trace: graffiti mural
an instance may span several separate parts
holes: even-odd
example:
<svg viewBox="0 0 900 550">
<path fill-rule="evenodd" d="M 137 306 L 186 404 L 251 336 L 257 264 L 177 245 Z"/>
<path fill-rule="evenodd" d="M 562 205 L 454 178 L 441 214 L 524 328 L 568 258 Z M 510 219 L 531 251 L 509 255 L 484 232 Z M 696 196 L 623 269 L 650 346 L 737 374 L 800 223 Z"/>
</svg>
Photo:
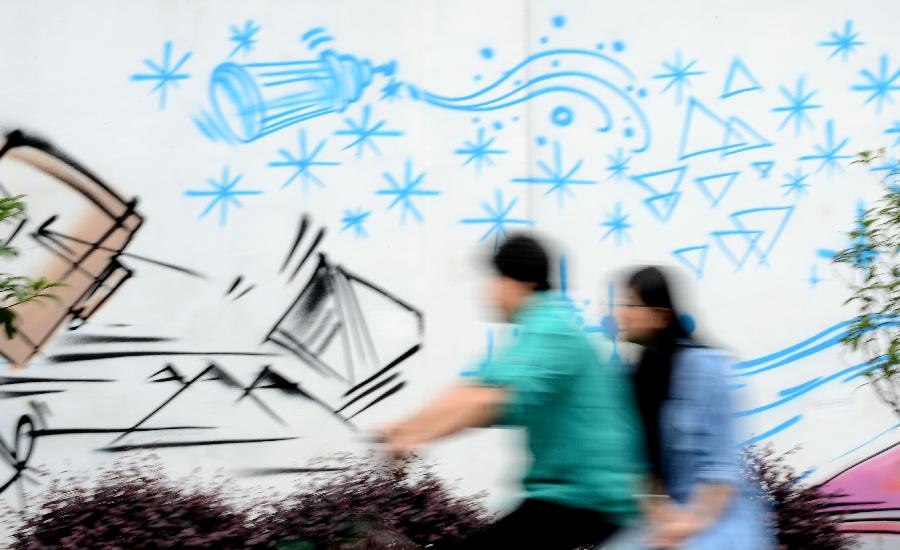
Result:
<svg viewBox="0 0 900 550">
<path fill-rule="evenodd" d="M 365 430 L 422 400 L 437 381 L 472 372 L 513 330 L 480 315 L 477 261 L 513 231 L 539 230 L 561 243 L 559 274 L 562 290 L 586 332 L 615 339 L 616 269 L 636 261 L 674 264 L 688 275 L 698 300 L 687 325 L 736 354 L 732 381 L 743 442 L 801 449 L 791 457 L 806 479 L 846 493 L 833 507 L 848 514 L 845 530 L 873 535 L 896 534 L 898 420 L 866 385 L 867 363 L 839 346 L 854 312 L 842 306 L 850 275 L 829 261 L 898 163 L 900 56 L 890 24 L 900 13 L 891 2 L 859 15 L 804 0 L 791 9 L 773 3 L 755 10 L 688 2 L 696 10 L 661 2 L 636 19 L 625 5 L 599 8 L 580 2 L 418 2 L 283 3 L 273 0 L 256 6 L 148 5 L 109 14 L 107 27 L 91 11 L 48 2 L 0 6 L 0 39 L 5 47 L 0 71 L 17 85 L 0 87 L 0 194 L 26 196 L 27 216 L 0 228 L 0 237 L 22 251 L 3 271 L 62 281 L 56 300 L 22 306 L 20 335 L 0 343 L 0 500 L 16 508 L 28 506 L 59 471 L 91 471 L 120 457 L 152 451 L 172 470 L 221 469 L 251 485 L 336 466 L 316 459 L 365 446 Z M 499 438 L 482 450 L 463 440 L 440 461 L 479 456 L 460 467 L 477 490 L 503 485 L 489 473 L 505 453 Z M 48 50 L 8 21 L 32 20 L 35 13 L 46 27 Z M 850 165 L 856 152 L 884 146 L 888 153 L 872 166 Z M 775 20 L 791 30 L 758 37 Z M 616 357 L 628 355 L 615 343 L 603 348 Z"/>
</svg>

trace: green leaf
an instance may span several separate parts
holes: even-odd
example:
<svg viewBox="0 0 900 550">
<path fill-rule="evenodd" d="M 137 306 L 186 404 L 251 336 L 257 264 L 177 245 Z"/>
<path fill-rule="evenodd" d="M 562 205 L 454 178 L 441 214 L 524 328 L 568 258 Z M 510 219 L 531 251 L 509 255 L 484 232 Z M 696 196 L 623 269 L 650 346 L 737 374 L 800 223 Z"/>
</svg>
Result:
<svg viewBox="0 0 900 550">
<path fill-rule="evenodd" d="M 17 330 L 16 323 L 17 315 L 9 308 L 0 308 L 0 324 L 2 324 L 4 332 L 9 340 L 15 337 Z"/>
</svg>

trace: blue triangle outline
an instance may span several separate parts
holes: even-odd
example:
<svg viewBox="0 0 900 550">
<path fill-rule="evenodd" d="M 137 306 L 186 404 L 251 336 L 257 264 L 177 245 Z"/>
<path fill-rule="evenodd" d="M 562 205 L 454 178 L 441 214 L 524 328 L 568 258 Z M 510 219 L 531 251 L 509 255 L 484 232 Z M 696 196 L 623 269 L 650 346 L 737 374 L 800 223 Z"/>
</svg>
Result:
<svg viewBox="0 0 900 550">
<path fill-rule="evenodd" d="M 675 172 L 679 172 L 676 178 L 674 185 L 670 188 L 668 192 L 673 192 L 679 189 L 687 169 L 687 165 L 682 165 L 676 167 L 647 173 L 631 176 L 631 180 L 638 184 L 646 190 L 655 195 L 663 194 L 660 190 L 644 180 Z"/>
<path fill-rule="evenodd" d="M 691 97 L 688 102 L 679 148 L 679 160 L 684 160 L 696 156 L 721 151 L 725 151 L 746 145 L 746 143 L 730 144 L 727 143 L 727 137 L 731 131 L 729 123 L 714 113 L 707 107 L 694 97 Z M 688 137 L 692 123 L 695 109 L 700 109 L 709 118 L 723 127 L 726 137 L 726 139 L 721 146 L 698 150 L 690 153 L 686 153 L 686 149 Z"/>
<path fill-rule="evenodd" d="M 760 179 L 768 179 L 776 161 L 772 160 L 768 161 L 757 161 L 750 164 L 759 171 L 760 175 Z M 765 168 L 761 167 L 765 166 Z"/>
<path fill-rule="evenodd" d="M 704 272 L 710 246 L 708 243 L 703 245 L 694 246 L 677 249 L 672 251 L 671 254 L 686 267 L 693 272 L 697 279 L 702 279 Z M 700 255 L 699 260 L 695 263 L 690 261 L 684 254 L 700 250 Z"/>
<path fill-rule="evenodd" d="M 773 146 L 773 143 L 768 140 L 741 118 L 736 116 L 731 116 L 728 120 L 725 135 L 723 141 L 724 151 L 723 149 L 722 157 L 750 150 L 769 147 Z M 750 137 L 751 141 L 742 142 L 733 146 L 729 145 L 730 136 L 735 132 L 735 126 L 741 127 L 737 132 L 742 138 Z"/>
<path fill-rule="evenodd" d="M 746 262 L 757 248 L 757 243 L 765 232 L 760 230 L 748 230 L 743 229 L 739 230 L 733 230 L 715 231 L 710 234 L 728 258 L 735 264 L 737 271 L 742 269 Z M 738 259 L 731 249 L 724 241 L 722 237 L 733 236 L 739 236 L 743 236 L 748 243 L 747 249 L 742 258 Z"/>
<path fill-rule="evenodd" d="M 681 191 L 674 191 L 666 193 L 659 194 L 643 199 L 646 205 L 658 220 L 664 223 L 670 219 L 680 199 L 681 195 Z M 659 210 L 655 205 L 656 202 L 662 200 L 669 200 L 665 204 L 667 209 L 664 211 Z"/>
<path fill-rule="evenodd" d="M 763 88 L 758 81 L 749 70 L 741 59 L 736 56 L 732 61 L 726 79 L 720 99 L 725 99 L 739 94 L 756 90 L 762 90 Z M 731 89 L 735 75 L 739 71 L 742 73 L 743 77 L 752 84 L 752 86 L 736 90 Z"/>
<path fill-rule="evenodd" d="M 695 178 L 695 182 L 699 185 L 700 189 L 710 202 L 712 207 L 716 207 L 727 193 L 737 177 L 742 172 L 738 171 L 730 172 L 708 175 Z M 724 178 L 725 177 L 730 178 L 722 188 L 717 196 L 714 196 L 706 184 L 707 181 Z"/>
<path fill-rule="evenodd" d="M 766 265 L 768 257 L 771 252 L 777 244 L 793 214 L 795 208 L 792 204 L 788 206 L 770 207 L 762 207 L 733 212 L 729 216 L 733 222 L 739 229 L 745 231 L 750 231 L 741 221 L 741 217 L 761 212 L 766 212 L 785 211 L 784 215 L 773 233 L 772 238 L 765 250 L 757 247 L 759 239 L 757 239 L 753 246 L 754 250 L 759 257 L 760 265 Z M 764 234 L 768 232 L 764 230 L 751 230 L 754 231 L 759 231 Z"/>
</svg>

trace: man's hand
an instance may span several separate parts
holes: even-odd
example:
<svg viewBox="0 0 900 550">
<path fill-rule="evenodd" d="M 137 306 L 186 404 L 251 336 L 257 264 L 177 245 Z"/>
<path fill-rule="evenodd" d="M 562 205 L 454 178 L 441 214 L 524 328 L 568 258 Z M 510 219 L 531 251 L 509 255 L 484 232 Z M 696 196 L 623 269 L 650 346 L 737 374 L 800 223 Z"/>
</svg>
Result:
<svg viewBox="0 0 900 550">
<path fill-rule="evenodd" d="M 707 527 L 707 523 L 696 510 L 675 505 L 655 508 L 650 519 L 651 534 L 647 542 L 648 547 L 662 549 L 679 549 L 686 540 L 702 531 Z"/>
</svg>

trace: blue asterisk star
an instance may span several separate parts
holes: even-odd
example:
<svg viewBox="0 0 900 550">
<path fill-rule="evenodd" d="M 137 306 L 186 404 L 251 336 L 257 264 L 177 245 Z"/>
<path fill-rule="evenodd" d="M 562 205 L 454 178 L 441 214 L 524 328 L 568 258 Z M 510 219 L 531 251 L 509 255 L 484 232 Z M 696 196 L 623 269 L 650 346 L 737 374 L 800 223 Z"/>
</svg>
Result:
<svg viewBox="0 0 900 550">
<path fill-rule="evenodd" d="M 381 129 L 387 122 L 383 120 L 370 126 L 370 122 L 371 110 L 369 104 L 363 107 L 361 119 L 358 123 L 349 118 L 345 119 L 348 128 L 336 131 L 334 135 L 339 135 L 356 136 L 356 139 L 342 149 L 346 150 L 350 148 L 356 146 L 356 156 L 360 158 L 367 144 L 371 150 L 381 156 L 381 152 L 374 140 L 375 137 L 396 137 L 404 135 L 402 131 Z"/>
<path fill-rule="evenodd" d="M 392 174 L 385 172 L 383 176 L 390 186 L 390 188 L 376 191 L 377 195 L 393 195 L 395 198 L 388 207 L 388 211 L 398 204 L 402 204 L 401 220 L 401 224 L 405 224 L 407 213 L 411 212 L 418 222 L 423 221 L 423 217 L 413 202 L 412 198 L 416 196 L 432 196 L 441 195 L 440 191 L 424 189 L 419 188 L 426 174 L 425 172 L 413 177 L 412 164 L 412 159 L 407 159 L 405 166 L 405 171 L 402 186 Z"/>
<path fill-rule="evenodd" d="M 888 180 L 886 179 L 900 175 L 900 160 L 896 159 L 889 159 L 883 156 L 881 166 L 871 168 L 870 171 L 875 172 L 885 172 L 882 181 Z"/>
<path fill-rule="evenodd" d="M 824 167 L 829 167 L 829 174 L 833 174 L 835 166 L 843 171 L 838 161 L 841 159 L 851 159 L 852 155 L 841 155 L 837 154 L 847 145 L 849 138 L 845 138 L 837 144 L 835 144 L 833 120 L 827 120 L 825 132 L 825 145 L 815 145 L 816 154 L 798 157 L 802 161 L 813 161 L 817 160 L 821 162 L 816 172 L 821 171 Z"/>
<path fill-rule="evenodd" d="M 270 167 L 292 167 L 296 170 L 291 177 L 283 184 L 282 188 L 286 187 L 292 183 L 297 177 L 303 175 L 303 190 L 307 192 L 310 181 L 320 187 L 324 187 L 323 182 L 311 172 L 311 168 L 315 166 L 335 166 L 340 164 L 339 162 L 323 161 L 319 161 L 315 160 L 326 143 L 324 139 L 316 145 L 312 152 L 308 151 L 306 135 L 305 129 L 301 129 L 299 133 L 299 150 L 297 156 L 295 157 L 285 149 L 279 149 L 278 153 L 286 160 L 269 162 Z"/>
<path fill-rule="evenodd" d="M 895 121 L 892 127 L 888 129 L 883 133 L 888 134 L 896 134 L 897 137 L 893 145 L 894 146 L 900 145 L 900 121 Z"/>
<path fill-rule="evenodd" d="M 889 62 L 887 54 L 883 54 L 880 59 L 879 76 L 875 75 L 867 69 L 860 71 L 861 75 L 869 81 L 868 83 L 851 86 L 851 90 L 856 91 L 871 92 L 871 94 L 866 100 L 864 104 L 869 104 L 872 100 L 877 99 L 877 112 L 880 113 L 882 109 L 885 98 L 892 104 L 894 103 L 891 92 L 900 90 L 900 84 L 893 83 L 900 77 L 900 69 L 898 69 L 889 76 L 889 71 L 888 66 Z"/>
<path fill-rule="evenodd" d="M 817 92 L 816 90 L 808 92 L 804 90 L 805 84 L 805 77 L 798 78 L 795 91 L 792 93 L 785 86 L 780 87 L 780 91 L 789 103 L 789 105 L 773 108 L 772 112 L 786 112 L 787 114 L 778 129 L 781 130 L 794 118 L 795 134 L 799 136 L 805 122 L 811 129 L 813 125 L 806 111 L 821 108 L 821 105 L 808 103 Z"/>
<path fill-rule="evenodd" d="M 382 94 L 381 99 L 391 102 L 401 97 L 400 93 L 403 83 L 392 77 L 386 85 L 382 89 Z"/>
<path fill-rule="evenodd" d="M 357 208 L 355 211 L 349 210 L 344 210 L 344 215 L 341 220 L 344 225 L 341 230 L 341 232 L 353 229 L 354 233 L 357 237 L 369 237 L 363 225 L 368 217 L 371 215 L 371 211 L 365 211 L 361 208 Z"/>
<path fill-rule="evenodd" d="M 260 31 L 261 26 L 255 24 L 253 20 L 247 20 L 244 24 L 243 30 L 232 24 L 229 28 L 232 34 L 229 40 L 238 43 L 229 55 L 230 58 L 243 49 L 244 55 L 250 53 L 254 48 L 254 44 L 258 41 L 253 37 Z"/>
<path fill-rule="evenodd" d="M 788 182 L 780 186 L 786 190 L 784 194 L 786 196 L 793 194 L 797 199 L 805 193 L 810 184 L 804 183 L 809 174 L 803 174 L 800 168 L 797 168 L 794 174 L 786 173 L 785 176 L 788 180 Z"/>
<path fill-rule="evenodd" d="M 842 35 L 837 31 L 830 32 L 831 40 L 819 42 L 818 45 L 824 47 L 834 47 L 835 49 L 829 57 L 829 59 L 833 58 L 840 53 L 843 53 L 842 61 L 846 62 L 848 54 L 852 52 L 856 46 L 860 46 L 866 43 L 856 40 L 860 33 L 852 31 L 852 21 L 847 21 Z"/>
<path fill-rule="evenodd" d="M 618 179 L 625 177 L 625 171 L 630 168 L 628 164 L 632 158 L 631 156 L 626 157 L 623 148 L 620 147 L 617 151 L 615 155 L 606 155 L 610 163 L 606 170 L 612 172 L 609 178 Z"/>
<path fill-rule="evenodd" d="M 615 236 L 616 246 L 621 246 L 624 239 L 629 239 L 627 231 L 633 226 L 628 221 L 629 216 L 622 211 L 622 205 L 619 201 L 612 212 L 607 213 L 607 220 L 599 225 L 608 228 L 608 230 L 601 239 L 605 241 L 609 236 Z"/>
<path fill-rule="evenodd" d="M 492 205 L 487 202 L 483 202 L 481 206 L 488 216 L 483 218 L 468 218 L 464 219 L 459 223 L 468 224 L 490 224 L 488 230 L 484 233 L 479 242 L 483 241 L 494 234 L 494 245 L 495 251 L 498 245 L 500 237 L 507 237 L 506 224 L 533 225 L 533 221 L 523 218 L 512 218 L 508 217 L 510 213 L 518 202 L 518 198 L 514 198 L 507 204 L 503 198 L 502 191 L 498 189 L 495 195 L 495 204 Z"/>
<path fill-rule="evenodd" d="M 238 174 L 232 179 L 229 174 L 229 169 L 227 166 L 223 168 L 221 180 L 219 181 L 208 177 L 207 182 L 214 189 L 210 190 L 188 190 L 183 193 L 189 197 L 212 197 L 212 201 L 207 206 L 200 215 L 199 218 L 203 218 L 208 214 L 218 205 L 220 215 L 219 222 L 222 227 L 227 223 L 228 209 L 229 205 L 231 204 L 239 208 L 243 206 L 236 197 L 262 194 L 261 190 L 235 190 L 235 188 L 243 176 Z"/>
<path fill-rule="evenodd" d="M 562 162 L 560 145 L 558 141 L 554 141 L 554 166 L 552 168 L 542 161 L 538 161 L 537 165 L 547 176 L 543 177 L 517 178 L 511 180 L 515 183 L 540 184 L 551 186 L 545 193 L 545 196 L 556 191 L 560 207 L 563 205 L 563 199 L 565 194 L 574 195 L 569 186 L 574 185 L 593 185 L 598 182 L 591 180 L 573 179 L 573 177 L 583 164 L 583 159 L 579 160 L 570 168 L 564 168 Z"/>
<path fill-rule="evenodd" d="M 810 285 L 814 288 L 823 280 L 818 275 L 817 271 L 817 267 L 813 264 L 809 280 Z"/>
<path fill-rule="evenodd" d="M 496 138 L 495 136 L 488 140 L 485 140 L 485 130 L 483 127 L 479 129 L 475 142 L 469 141 L 465 141 L 463 148 L 455 150 L 454 154 L 463 155 L 468 155 L 468 159 L 463 163 L 463 167 L 474 161 L 475 161 L 476 172 L 480 175 L 482 164 L 486 162 L 491 165 L 495 165 L 489 155 L 496 155 L 505 154 L 509 151 L 498 149 L 489 149 Z"/>
<path fill-rule="evenodd" d="M 147 58 L 142 62 L 154 72 L 146 74 L 135 74 L 131 76 L 131 80 L 136 81 L 155 80 L 159 82 L 152 89 L 150 93 L 160 91 L 160 103 L 159 108 L 164 109 L 166 104 L 167 92 L 169 86 L 177 87 L 179 80 L 183 80 L 189 78 L 190 74 L 178 72 L 181 67 L 191 56 L 192 52 L 185 53 L 177 63 L 171 66 L 172 41 L 164 42 L 162 59 L 159 65 Z"/>
<path fill-rule="evenodd" d="M 685 65 L 682 60 L 682 55 L 680 51 L 675 53 L 675 58 L 672 63 L 662 62 L 663 67 L 671 72 L 654 75 L 653 78 L 658 79 L 669 79 L 668 83 L 662 90 L 663 93 L 673 86 L 676 86 L 676 100 L 677 104 L 681 104 L 683 97 L 683 89 L 686 85 L 690 87 L 689 77 L 705 74 L 705 71 L 690 70 L 698 60 L 696 59 Z"/>
</svg>

